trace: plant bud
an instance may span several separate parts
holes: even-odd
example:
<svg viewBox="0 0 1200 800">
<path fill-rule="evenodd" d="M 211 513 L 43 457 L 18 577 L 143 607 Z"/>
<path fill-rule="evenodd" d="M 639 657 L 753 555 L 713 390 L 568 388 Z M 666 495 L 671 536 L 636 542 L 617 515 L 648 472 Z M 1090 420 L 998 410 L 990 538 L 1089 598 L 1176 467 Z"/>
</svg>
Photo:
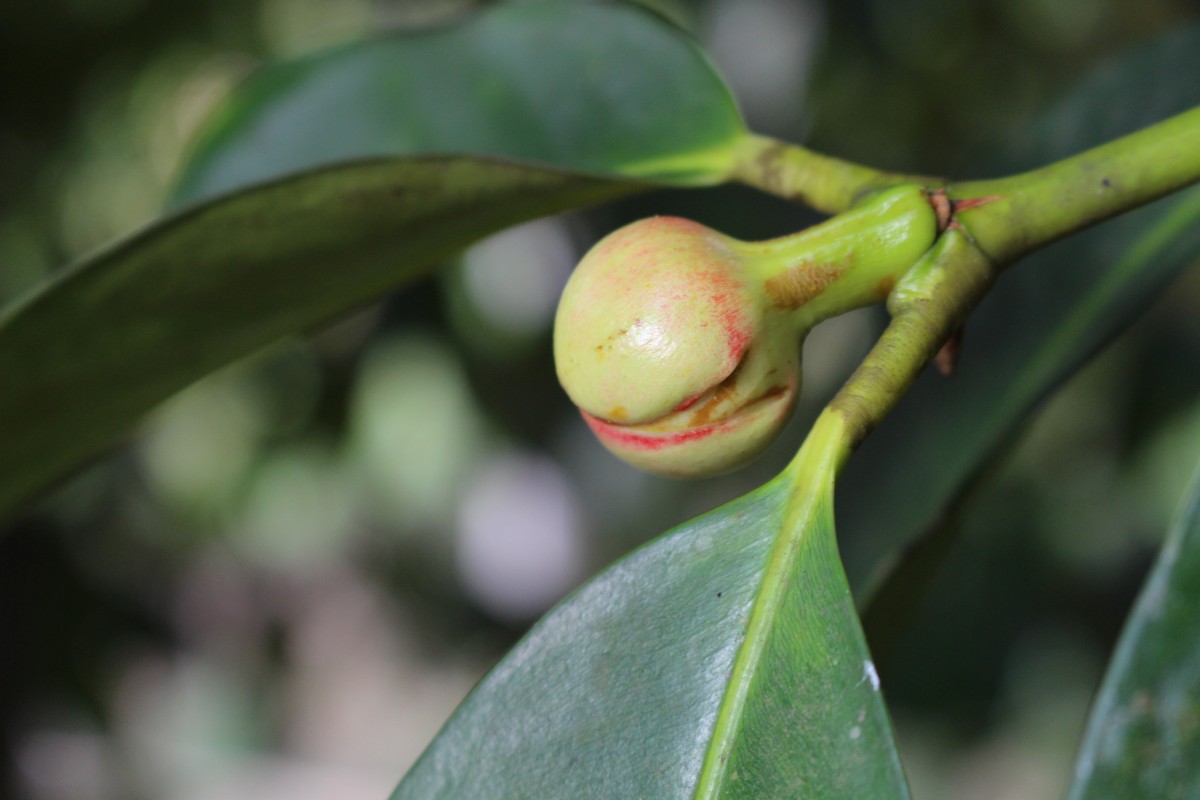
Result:
<svg viewBox="0 0 1200 800">
<path fill-rule="evenodd" d="M 740 466 L 760 453 L 786 423 L 801 388 L 800 344 L 810 327 L 822 318 L 885 297 L 896 279 L 897 264 L 910 265 L 928 248 L 936 234 L 935 214 L 919 187 L 904 187 L 815 227 L 781 239 L 755 243 L 742 242 L 694 222 L 676 217 L 656 217 L 635 222 L 608 235 L 585 255 L 564 290 L 555 321 L 554 350 L 559 380 L 601 442 L 620 458 L 654 473 L 680 477 L 704 477 Z"/>
</svg>

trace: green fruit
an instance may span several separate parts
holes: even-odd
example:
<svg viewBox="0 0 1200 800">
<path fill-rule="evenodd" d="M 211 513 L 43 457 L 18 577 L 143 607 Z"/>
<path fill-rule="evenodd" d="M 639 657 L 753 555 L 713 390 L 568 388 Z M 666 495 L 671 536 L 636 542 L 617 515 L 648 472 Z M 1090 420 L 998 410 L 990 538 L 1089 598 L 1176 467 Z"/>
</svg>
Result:
<svg viewBox="0 0 1200 800">
<path fill-rule="evenodd" d="M 754 243 L 740 241 L 694 222 L 668 216 L 637 221 L 607 236 L 586 254 L 564 290 L 555 322 L 554 350 L 559 381 L 603 444 L 624 460 L 655 473 L 683 477 L 710 476 L 739 466 L 759 454 L 786 423 L 801 388 L 800 345 L 807 332 L 821 319 L 885 298 L 898 278 L 929 248 L 937 234 L 936 217 L 923 190 L 912 185 L 890 190 L 820 225 L 780 239 Z"/>
</svg>

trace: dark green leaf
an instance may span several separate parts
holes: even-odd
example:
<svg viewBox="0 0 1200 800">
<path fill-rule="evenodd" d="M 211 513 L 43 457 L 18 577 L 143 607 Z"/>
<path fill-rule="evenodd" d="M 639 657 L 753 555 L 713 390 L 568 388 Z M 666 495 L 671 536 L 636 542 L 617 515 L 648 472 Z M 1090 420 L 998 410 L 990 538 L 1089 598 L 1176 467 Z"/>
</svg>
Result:
<svg viewBox="0 0 1200 800">
<path fill-rule="evenodd" d="M 1126 624 L 1094 708 L 1076 766 L 1076 777 L 1069 800 L 1124 800 L 1128 798 L 1154 798 L 1158 800 L 1189 800 L 1200 796 L 1200 625 L 1196 624 L 1200 598 L 1200 471 L 1197 475 L 1181 514 L 1169 533 L 1155 565 Z"/>
<path fill-rule="evenodd" d="M 633 4 L 559 1 L 505 4 L 447 27 L 402 33 L 262 70 L 232 95 L 203 136 L 182 185 L 181 200 L 194 200 L 262 180 L 342 160 L 373 156 L 427 153 L 488 155 L 538 161 L 581 171 L 628 175 L 670 183 L 714 183 L 726 174 L 732 149 L 746 132 L 728 89 L 690 38 L 650 12 Z"/>
<path fill-rule="evenodd" d="M 468 243 L 514 223 L 638 190 L 642 184 L 585 177 L 474 158 L 430 158 L 369 161 L 340 166 L 269 184 L 196 207 L 161 222 L 89 258 L 0 315 L 0 516 L 108 445 L 153 406 L 200 376 L 293 332 L 304 331 L 412 279 Z"/>
<path fill-rule="evenodd" d="M 539 2 L 505 5 L 450 27 L 403 34 L 264 70 L 233 94 L 203 138 L 184 180 L 181 200 L 191 202 L 334 162 L 344 165 L 192 208 L 90 258 L 0 316 L 0 516 L 108 444 L 154 404 L 206 373 L 287 334 L 302 331 L 393 288 L 477 238 L 517 222 L 646 188 L 629 176 L 679 183 L 717 182 L 744 130 L 727 88 L 688 37 L 638 6 L 616 3 Z M 429 152 L 500 155 L 566 166 L 573 174 L 476 158 L 403 160 L 377 157 Z"/>
<path fill-rule="evenodd" d="M 814 434 L 807 445 L 812 469 L 796 466 L 761 489 L 682 526 L 601 573 L 543 619 L 473 691 L 398 788 L 392 800 L 443 798 L 596 798 L 808 798 L 889 800 L 909 796 L 877 682 L 837 554 L 832 517 L 832 468 L 823 437 Z"/>
<path fill-rule="evenodd" d="M 957 373 L 950 381 L 935 374 L 925 375 L 850 463 L 840 487 L 839 521 L 847 536 L 844 553 L 850 579 L 862 604 L 870 598 L 896 557 L 924 533 L 990 457 L 1012 440 L 1016 429 L 1035 406 L 1116 333 L 1120 332 L 1176 274 L 1200 255 L 1200 192 L 1192 189 L 1057 244 L 1011 267 L 969 320 Z M 1113 63 L 1091 77 L 1042 121 L 1011 167 L 1030 168 L 1064 157 L 1200 104 L 1200 83 L 1186 76 L 1200 75 L 1200 27 L 1192 27 Z M 921 468 L 896 468 L 917 459 Z"/>
</svg>

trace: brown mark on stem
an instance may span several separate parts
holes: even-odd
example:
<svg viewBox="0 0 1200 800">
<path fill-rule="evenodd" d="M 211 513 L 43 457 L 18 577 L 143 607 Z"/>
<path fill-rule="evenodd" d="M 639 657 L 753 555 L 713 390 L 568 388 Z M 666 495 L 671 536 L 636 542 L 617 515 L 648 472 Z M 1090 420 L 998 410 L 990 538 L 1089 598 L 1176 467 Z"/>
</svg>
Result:
<svg viewBox="0 0 1200 800">
<path fill-rule="evenodd" d="M 755 163 L 764 188 L 774 192 L 782 192 L 784 188 L 782 177 L 783 171 L 780 165 L 781 158 L 786 149 L 786 145 L 781 142 L 775 142 L 762 149 L 755 158 Z"/>
<path fill-rule="evenodd" d="M 844 274 L 845 266 L 820 263 L 805 262 L 768 279 L 765 283 L 765 289 L 774 307 L 786 309 L 797 309 L 810 301 L 819 295 Z"/>
<path fill-rule="evenodd" d="M 961 199 L 953 202 L 954 212 L 957 213 L 980 207 L 989 203 L 1003 199 L 1004 195 L 990 195 L 983 197 Z"/>
<path fill-rule="evenodd" d="M 810 195 L 796 186 L 793 181 L 788 179 L 789 170 L 785 163 L 790 146 L 783 142 L 779 141 L 770 144 L 762 149 L 754 158 L 756 175 L 760 188 L 784 198 L 807 205 L 817 207 Z"/>
<path fill-rule="evenodd" d="M 928 193 L 928 199 L 935 213 L 938 233 L 942 233 L 951 225 L 955 209 L 953 203 L 944 189 L 937 189 Z"/>
<path fill-rule="evenodd" d="M 953 375 L 960 355 L 963 338 L 963 328 L 959 327 L 945 342 L 934 357 L 935 364 L 942 375 L 949 377 Z"/>
<path fill-rule="evenodd" d="M 963 230 L 957 218 L 958 213 L 976 208 L 1004 198 L 1001 194 L 975 198 L 968 198 L 956 200 L 949 197 L 945 189 L 939 188 L 928 193 L 929 202 L 935 212 L 938 232 L 942 233 L 948 229 Z"/>
</svg>

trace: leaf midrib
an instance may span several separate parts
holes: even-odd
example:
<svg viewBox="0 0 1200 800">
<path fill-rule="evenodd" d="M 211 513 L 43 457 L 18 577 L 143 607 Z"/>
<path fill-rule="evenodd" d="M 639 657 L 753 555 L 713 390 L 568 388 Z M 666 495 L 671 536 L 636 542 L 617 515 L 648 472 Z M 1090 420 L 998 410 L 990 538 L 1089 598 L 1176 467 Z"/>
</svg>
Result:
<svg viewBox="0 0 1200 800">
<path fill-rule="evenodd" d="M 721 701 L 694 795 L 694 800 L 717 800 L 722 796 L 728 775 L 727 765 L 737 741 L 751 688 L 769 641 L 772 630 L 796 566 L 797 556 L 805 536 L 816 527 L 811 524 L 821 506 L 832 507 L 833 479 L 844 427 L 840 417 L 826 413 L 818 419 L 796 457 L 776 480 L 791 483 L 779 533 L 771 548 L 747 624 L 746 634 L 736 656 L 728 685 Z M 830 525 L 827 536 L 834 530 Z"/>
</svg>

